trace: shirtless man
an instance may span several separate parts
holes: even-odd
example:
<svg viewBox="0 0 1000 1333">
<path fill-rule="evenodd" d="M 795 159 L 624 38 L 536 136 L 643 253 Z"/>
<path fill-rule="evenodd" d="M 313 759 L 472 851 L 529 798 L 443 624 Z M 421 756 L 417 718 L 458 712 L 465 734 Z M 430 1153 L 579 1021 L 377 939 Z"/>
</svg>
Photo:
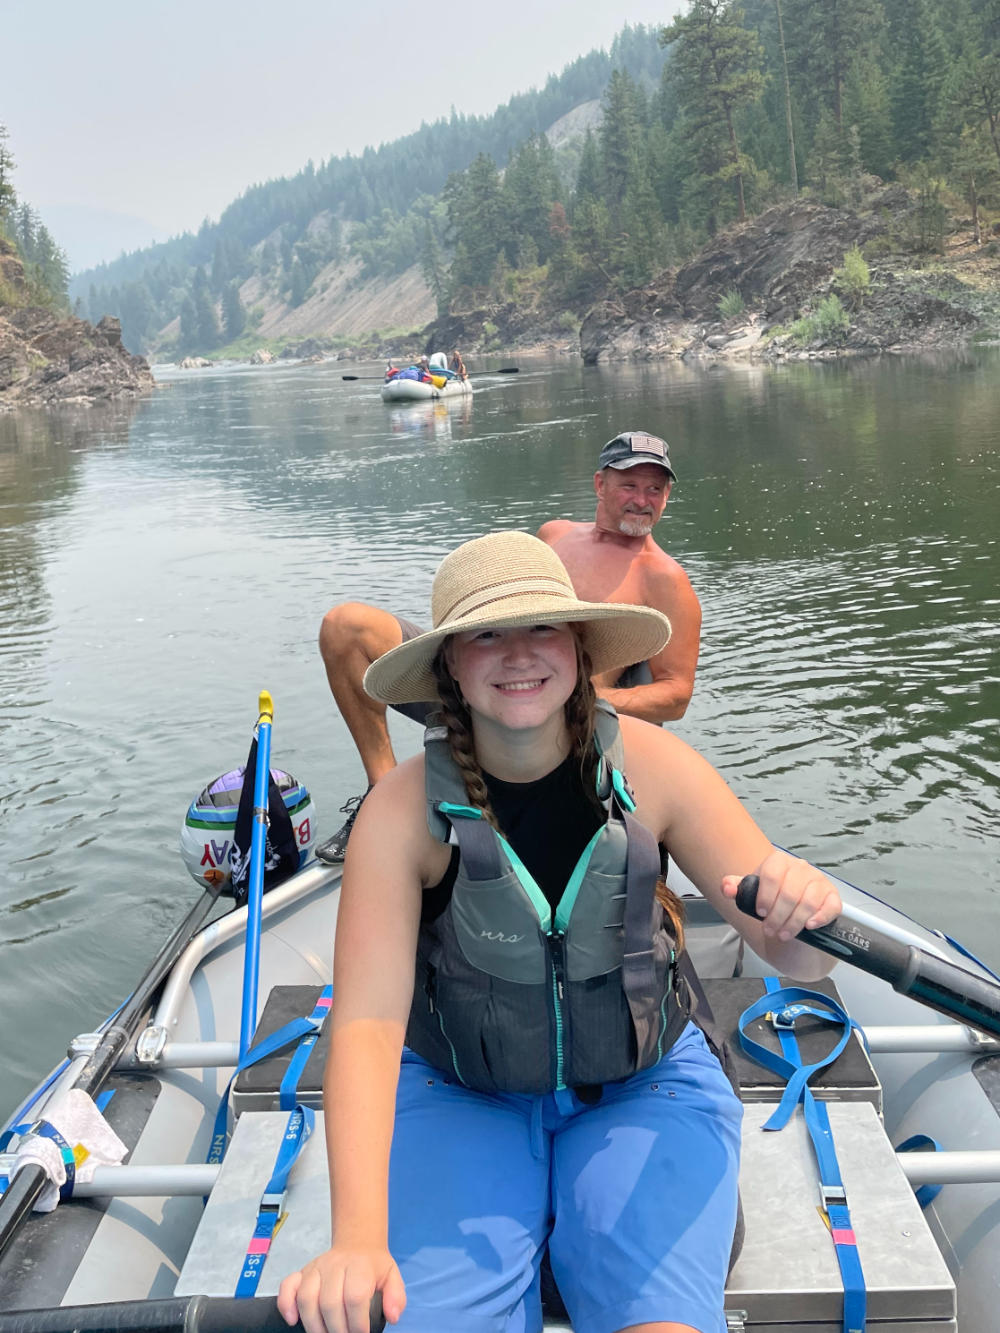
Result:
<svg viewBox="0 0 1000 1333">
<path fill-rule="evenodd" d="M 536 534 L 559 554 L 581 599 L 647 605 L 665 612 L 672 624 L 671 642 L 657 656 L 622 673 L 595 678 L 596 690 L 620 711 L 657 724 L 682 717 L 692 694 L 700 640 L 701 608 L 689 581 L 679 564 L 659 548 L 652 539 L 652 529 L 663 514 L 675 478 L 664 441 L 643 432 L 622 432 L 602 448 L 594 481 L 598 507 L 592 524 L 559 519 L 545 522 Z M 327 612 L 320 629 L 319 644 L 331 691 L 361 756 L 370 787 L 396 763 L 387 727 L 385 707 L 366 694 L 362 682 L 367 667 L 385 652 L 421 632 L 418 626 L 363 603 L 344 603 Z M 362 796 L 354 796 L 341 809 L 347 816 L 342 828 L 315 849 L 318 858 L 329 863 L 341 862 Z M 397 710 L 423 723 L 429 711 L 428 705 L 406 705 Z"/>
</svg>

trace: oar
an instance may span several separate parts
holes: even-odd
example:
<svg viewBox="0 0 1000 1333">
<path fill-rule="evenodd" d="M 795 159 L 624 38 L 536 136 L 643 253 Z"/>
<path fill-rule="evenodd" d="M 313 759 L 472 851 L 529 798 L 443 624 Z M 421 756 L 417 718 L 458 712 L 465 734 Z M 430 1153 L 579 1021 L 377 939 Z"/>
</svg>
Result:
<svg viewBox="0 0 1000 1333">
<path fill-rule="evenodd" d="M 126 1333 L 214 1333 L 302 1333 L 302 1323 L 289 1326 L 278 1312 L 275 1298 L 236 1299 L 193 1296 L 58 1307 L 0 1313 L 0 1333 Z M 372 1297 L 369 1317 L 371 1333 L 382 1333 L 385 1327 L 380 1291 Z"/>
<path fill-rule="evenodd" d="M 221 885 L 208 886 L 167 940 L 141 978 L 131 996 L 104 1029 L 96 1046 L 73 1083 L 73 1087 L 84 1091 L 92 1097 L 96 1096 L 149 1007 L 157 990 L 218 899 Z M 17 1171 L 0 1200 L 0 1255 L 5 1250 L 32 1209 L 48 1179 L 43 1167 L 30 1163 Z M 31 1110 L 30 1102 L 22 1111 L 22 1116 Z"/>
<path fill-rule="evenodd" d="M 467 378 L 490 375 L 511 375 L 519 373 L 520 367 L 514 366 L 501 368 L 494 370 L 483 370 L 468 372 Z M 385 376 L 372 376 L 342 375 L 342 381 L 384 381 Z"/>
<path fill-rule="evenodd" d="M 249 1049 L 257 1022 L 257 1006 L 263 884 L 265 871 L 271 730 L 273 719 L 273 701 L 266 690 L 259 694 L 259 714 L 256 727 L 258 748 L 254 781 L 254 803 L 248 886 L 248 911 L 245 944 L 239 1058 L 243 1059 Z"/>
<path fill-rule="evenodd" d="M 797 939 L 888 982 L 894 990 L 963 1023 L 996 1037 L 1000 1036 L 1000 984 L 970 972 L 957 964 L 937 957 L 914 945 L 909 945 L 876 930 L 845 906 L 841 916 L 822 928 L 800 932 Z M 740 882 L 735 903 L 747 915 L 757 917 L 756 902 L 759 880 L 756 875 L 748 875 Z"/>
</svg>

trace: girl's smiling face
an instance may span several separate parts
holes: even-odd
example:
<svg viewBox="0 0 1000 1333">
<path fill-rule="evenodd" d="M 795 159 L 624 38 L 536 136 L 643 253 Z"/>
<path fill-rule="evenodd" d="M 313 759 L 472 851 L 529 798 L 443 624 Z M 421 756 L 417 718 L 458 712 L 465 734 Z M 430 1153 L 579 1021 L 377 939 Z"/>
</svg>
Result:
<svg viewBox="0 0 1000 1333">
<path fill-rule="evenodd" d="M 570 624 L 539 624 L 522 627 L 488 629 L 456 634 L 449 640 L 445 649 L 447 665 L 470 710 L 512 728 L 538 726 L 563 706 L 574 690 L 578 673 L 576 636 Z"/>
</svg>

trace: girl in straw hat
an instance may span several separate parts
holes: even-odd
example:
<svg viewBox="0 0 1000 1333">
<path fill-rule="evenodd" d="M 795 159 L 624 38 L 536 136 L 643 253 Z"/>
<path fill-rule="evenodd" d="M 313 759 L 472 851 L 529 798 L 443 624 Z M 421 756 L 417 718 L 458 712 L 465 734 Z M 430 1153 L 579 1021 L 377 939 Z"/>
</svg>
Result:
<svg viewBox="0 0 1000 1333">
<path fill-rule="evenodd" d="M 580 601 L 552 548 L 525 533 L 499 533 L 464 544 L 442 562 L 432 591 L 433 630 L 390 651 L 367 670 L 365 689 L 386 703 L 438 701 L 442 724 L 427 731 L 424 754 L 387 773 L 366 799 L 348 846 L 338 919 L 333 1014 L 324 1101 L 332 1186 L 332 1247 L 282 1283 L 278 1308 L 310 1333 L 367 1333 L 369 1301 L 378 1288 L 388 1320 L 416 1333 L 540 1331 L 540 1259 L 545 1246 L 576 1333 L 724 1333 L 723 1295 L 735 1225 L 741 1109 L 709 1039 L 689 1018 L 691 977 L 678 902 L 660 879 L 659 843 L 758 952 L 783 973 L 810 980 L 827 972 L 830 960 L 793 938 L 839 915 L 837 890 L 818 870 L 774 848 L 712 768 L 676 736 L 596 704 L 591 676 L 650 658 L 670 636 L 667 618 L 648 608 Z M 741 876 L 759 874 L 759 921 L 740 915 L 733 901 Z"/>
</svg>

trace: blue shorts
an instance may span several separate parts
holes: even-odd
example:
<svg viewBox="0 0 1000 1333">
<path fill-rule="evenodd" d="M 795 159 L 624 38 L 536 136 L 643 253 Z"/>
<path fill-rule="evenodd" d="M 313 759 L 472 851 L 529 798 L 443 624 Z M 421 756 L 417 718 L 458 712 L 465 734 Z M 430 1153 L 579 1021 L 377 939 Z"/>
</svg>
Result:
<svg viewBox="0 0 1000 1333">
<path fill-rule="evenodd" d="M 677 1321 L 705 1333 L 725 1333 L 724 1291 L 737 1208 L 741 1105 L 700 1031 L 691 1024 L 659 1064 L 623 1082 L 605 1085 L 599 1102 L 584 1105 L 571 1090 L 540 1096 L 482 1094 L 465 1089 L 406 1049 L 400 1073 L 389 1187 L 389 1243 L 407 1287 L 408 1306 L 397 1328 L 403 1333 L 540 1333 L 539 1266 L 547 1241 L 555 1276 L 576 1333 L 610 1333 L 644 1321 Z"/>
</svg>

